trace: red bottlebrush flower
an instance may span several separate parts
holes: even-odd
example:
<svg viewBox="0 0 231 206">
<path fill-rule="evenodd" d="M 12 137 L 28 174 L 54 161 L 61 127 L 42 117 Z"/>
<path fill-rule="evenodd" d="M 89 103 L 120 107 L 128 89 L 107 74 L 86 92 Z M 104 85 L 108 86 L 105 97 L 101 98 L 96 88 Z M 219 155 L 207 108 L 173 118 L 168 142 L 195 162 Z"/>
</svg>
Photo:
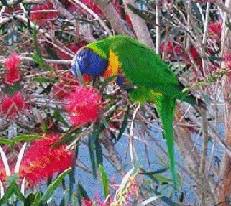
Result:
<svg viewBox="0 0 231 206">
<path fill-rule="evenodd" d="M 5 65 L 6 71 L 4 78 L 4 82 L 7 84 L 12 86 L 13 85 L 20 80 L 20 74 L 19 70 L 20 60 L 19 54 L 18 56 L 16 53 L 12 53 L 5 61 L 4 64 Z"/>
<path fill-rule="evenodd" d="M 184 56 L 183 54 L 183 50 L 181 46 L 178 42 L 168 41 L 166 42 L 162 42 L 160 46 L 160 49 L 161 53 L 164 53 L 168 59 L 183 57 Z"/>
<path fill-rule="evenodd" d="M 221 36 L 222 22 L 220 21 L 215 21 L 217 22 L 213 22 L 209 23 L 208 27 L 208 31 L 211 37 L 212 38 L 218 40 L 219 40 Z"/>
<path fill-rule="evenodd" d="M 69 93 L 75 90 L 75 86 L 68 85 L 64 83 L 60 82 L 62 83 L 57 83 L 53 85 L 52 89 L 52 93 L 53 97 L 59 100 L 62 100 L 69 95 Z"/>
<path fill-rule="evenodd" d="M 53 175 L 53 174 L 62 172 L 70 167 L 73 163 L 74 153 L 68 150 L 65 145 L 61 145 L 61 146 L 57 148 L 53 148 L 52 145 L 58 141 L 60 137 L 59 134 L 45 134 L 42 139 L 37 140 L 33 142 L 25 153 L 20 166 L 19 176 L 22 180 L 24 177 L 29 184 L 29 186 L 34 186 L 39 183 L 43 180 L 45 180 Z"/>
<path fill-rule="evenodd" d="M 75 91 L 69 94 L 69 95 L 66 99 L 65 109 L 69 115 L 69 117 L 70 121 L 73 126 L 81 126 L 87 123 L 88 123 L 96 121 L 99 115 L 101 109 L 102 103 L 102 98 L 100 94 L 96 89 L 79 86 L 77 86 Z"/>
<path fill-rule="evenodd" d="M 95 206 L 93 205 L 98 206 L 107 206 L 110 204 L 106 202 L 106 203 L 99 201 L 101 200 L 94 201 L 94 204 L 90 199 L 86 198 L 83 198 L 82 201 L 81 200 L 83 206 Z"/>
<path fill-rule="evenodd" d="M 28 107 L 27 103 L 26 103 L 24 98 L 21 92 L 17 92 L 12 96 L 8 96 L 8 95 L 3 98 L 1 103 L 0 106 L 0 112 L 5 116 L 9 118 L 14 118 L 27 109 Z"/>
<path fill-rule="evenodd" d="M 224 58 L 225 66 L 229 69 L 231 69 L 231 52 L 227 52 L 229 53 L 224 54 Z"/>
<path fill-rule="evenodd" d="M 30 20 L 40 25 L 46 24 L 49 19 L 49 21 L 56 20 L 58 18 L 59 14 L 57 10 L 56 10 L 51 2 L 46 2 L 46 3 L 34 5 L 31 10 L 31 13 Z"/>
<path fill-rule="evenodd" d="M 202 65 L 202 60 L 200 56 L 200 55 L 195 47 L 191 46 L 189 50 L 189 52 L 191 56 L 191 57 L 200 68 Z"/>
<path fill-rule="evenodd" d="M 93 204 L 91 200 L 86 198 L 83 198 L 82 201 L 83 206 L 93 206 Z"/>
<path fill-rule="evenodd" d="M 79 84 L 77 80 L 71 72 L 67 72 L 60 76 L 59 82 L 53 85 L 52 89 L 52 93 L 53 97 L 59 100 L 62 100 L 66 98 L 70 93 L 75 91 L 77 85 L 79 85 Z M 88 75 L 84 74 L 83 77 L 84 84 L 85 83 L 87 83 L 91 81 L 93 79 Z"/>
<path fill-rule="evenodd" d="M 0 159 L 0 181 L 4 181 L 6 177 L 6 174 L 4 165 L 1 158 Z"/>
<path fill-rule="evenodd" d="M 162 42 L 160 45 L 160 51 L 168 54 L 169 53 L 173 53 L 173 47 L 174 49 L 173 44 L 173 42 L 171 41 L 167 41 L 169 42 Z"/>
</svg>

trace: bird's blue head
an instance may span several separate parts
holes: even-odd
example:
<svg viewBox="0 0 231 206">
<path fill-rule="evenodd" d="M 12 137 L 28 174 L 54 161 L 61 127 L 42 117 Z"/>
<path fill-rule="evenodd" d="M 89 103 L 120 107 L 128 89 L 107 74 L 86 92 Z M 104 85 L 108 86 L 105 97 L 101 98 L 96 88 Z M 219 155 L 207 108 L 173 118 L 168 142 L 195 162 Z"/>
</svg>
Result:
<svg viewBox="0 0 231 206">
<path fill-rule="evenodd" d="M 93 77 L 99 76 L 100 75 L 106 70 L 108 63 L 108 61 L 99 56 L 99 55 L 90 49 L 85 47 L 84 47 L 77 52 L 73 61 L 72 67 L 71 68 L 71 72 L 76 76 L 78 76 L 79 71 L 82 74 L 87 74 Z"/>
</svg>

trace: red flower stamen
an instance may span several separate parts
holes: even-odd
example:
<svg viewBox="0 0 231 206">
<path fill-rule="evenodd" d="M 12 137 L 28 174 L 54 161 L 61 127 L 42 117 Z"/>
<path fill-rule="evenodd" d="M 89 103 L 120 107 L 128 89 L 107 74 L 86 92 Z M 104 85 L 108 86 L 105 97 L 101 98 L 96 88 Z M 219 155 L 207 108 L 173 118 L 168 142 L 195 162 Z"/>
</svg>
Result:
<svg viewBox="0 0 231 206">
<path fill-rule="evenodd" d="M 57 134 L 48 134 L 43 136 L 43 138 L 35 141 L 31 145 L 26 152 L 23 158 L 20 168 L 19 175 L 21 179 L 25 178 L 29 185 L 33 186 L 50 177 L 52 177 L 53 174 L 62 172 L 71 166 L 73 162 L 74 153 L 68 150 L 65 145 L 63 145 L 57 148 L 53 148 L 52 145 L 59 140 L 60 136 Z"/>
<path fill-rule="evenodd" d="M 6 72 L 4 78 L 4 82 L 7 84 L 12 86 L 13 85 L 20 80 L 20 73 L 19 71 L 20 61 L 21 63 L 20 58 L 16 53 L 13 53 L 6 59 L 4 63 L 6 70 Z"/>
<path fill-rule="evenodd" d="M 28 104 L 26 103 L 24 98 L 21 92 L 17 92 L 12 96 L 10 96 L 6 95 L 3 99 L 0 105 L 0 111 L 2 115 L 6 116 L 6 117 L 11 119 L 16 117 L 18 116 L 24 111 L 28 108 Z"/>
<path fill-rule="evenodd" d="M 69 117 L 70 121 L 73 126 L 81 126 L 87 123 L 95 122 L 97 119 L 100 113 L 102 102 L 102 98 L 98 91 L 96 89 L 79 86 L 77 86 L 74 92 L 70 93 L 68 97 L 66 97 L 66 101 L 65 108 L 69 115 Z"/>
</svg>

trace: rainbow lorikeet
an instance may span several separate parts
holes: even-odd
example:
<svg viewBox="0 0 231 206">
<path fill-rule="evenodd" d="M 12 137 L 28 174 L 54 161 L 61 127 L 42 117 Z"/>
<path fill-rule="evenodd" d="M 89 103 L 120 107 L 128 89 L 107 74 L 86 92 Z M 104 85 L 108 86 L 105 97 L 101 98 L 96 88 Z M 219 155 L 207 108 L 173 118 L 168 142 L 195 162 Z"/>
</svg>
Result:
<svg viewBox="0 0 231 206">
<path fill-rule="evenodd" d="M 130 95 L 131 99 L 141 102 L 141 103 L 150 102 L 155 104 L 158 114 L 161 119 L 164 135 L 166 139 L 168 150 L 168 154 L 170 161 L 170 167 L 175 183 L 176 181 L 175 161 L 174 154 L 174 147 L 173 128 L 174 112 L 176 104 L 176 99 L 182 100 L 194 105 L 197 103 L 196 98 L 184 91 L 184 87 L 178 80 L 175 74 L 171 71 L 166 63 L 148 47 L 134 39 L 127 36 L 116 35 L 116 36 L 108 37 L 89 44 L 79 50 L 75 56 L 71 70 L 77 77 L 79 73 L 89 75 L 94 78 L 102 75 L 105 77 L 118 76 L 122 73 L 128 81 L 135 85 L 135 89 L 131 91 Z"/>
</svg>

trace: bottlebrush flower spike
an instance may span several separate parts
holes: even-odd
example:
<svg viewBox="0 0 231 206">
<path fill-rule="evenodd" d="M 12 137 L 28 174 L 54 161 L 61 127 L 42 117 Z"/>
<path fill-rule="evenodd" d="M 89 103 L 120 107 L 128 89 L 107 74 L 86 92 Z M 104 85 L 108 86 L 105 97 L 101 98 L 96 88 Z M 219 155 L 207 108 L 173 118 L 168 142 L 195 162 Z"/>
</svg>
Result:
<svg viewBox="0 0 231 206">
<path fill-rule="evenodd" d="M 208 31 L 210 35 L 213 39 L 219 40 L 221 36 L 222 22 L 220 21 L 217 21 L 209 23 L 208 27 Z"/>
<path fill-rule="evenodd" d="M 62 172 L 71 166 L 73 162 L 74 154 L 67 149 L 65 145 L 61 145 L 61 146 L 57 148 L 53 148 L 52 145 L 59 140 L 60 136 L 59 134 L 45 134 L 42 139 L 34 141 L 25 153 L 24 157 L 23 157 L 19 172 L 19 176 L 22 180 L 24 177 L 29 184 L 29 186 L 34 186 L 39 183 L 43 180 L 45 180 L 50 177 L 55 173 L 59 173 Z"/>
<path fill-rule="evenodd" d="M 224 54 L 224 59 L 225 65 L 230 71 L 231 67 L 231 52 L 228 52 Z"/>
<path fill-rule="evenodd" d="M 0 181 L 4 181 L 6 177 L 6 174 L 5 170 L 4 165 L 1 158 L 0 159 Z"/>
<path fill-rule="evenodd" d="M 182 47 L 178 42 L 168 41 L 163 41 L 160 45 L 160 49 L 161 53 L 164 53 L 168 59 L 169 59 L 173 58 L 177 56 L 179 58 L 181 55 L 183 58 L 183 51 Z"/>
<path fill-rule="evenodd" d="M 82 205 L 85 206 L 93 206 L 93 204 L 91 200 L 86 198 L 85 197 L 82 201 Z"/>
<path fill-rule="evenodd" d="M 5 116 L 10 119 L 14 118 L 19 115 L 28 108 L 28 106 L 21 92 L 17 92 L 12 95 L 14 96 L 10 96 L 6 95 L 2 100 L 0 106 L 0 110 L 1 114 Z"/>
<path fill-rule="evenodd" d="M 73 126 L 81 126 L 87 123 L 93 122 L 96 121 L 100 113 L 101 108 L 102 104 L 102 98 L 97 89 L 80 86 L 77 86 L 74 92 L 70 93 L 68 97 L 66 97 L 65 108 L 69 116 L 70 121 Z"/>
<path fill-rule="evenodd" d="M 20 73 L 19 71 L 20 61 L 21 63 L 19 55 L 15 53 L 13 53 L 5 60 L 4 64 L 6 71 L 4 78 L 4 82 L 7 84 L 12 86 L 13 85 L 20 80 Z"/>
</svg>

